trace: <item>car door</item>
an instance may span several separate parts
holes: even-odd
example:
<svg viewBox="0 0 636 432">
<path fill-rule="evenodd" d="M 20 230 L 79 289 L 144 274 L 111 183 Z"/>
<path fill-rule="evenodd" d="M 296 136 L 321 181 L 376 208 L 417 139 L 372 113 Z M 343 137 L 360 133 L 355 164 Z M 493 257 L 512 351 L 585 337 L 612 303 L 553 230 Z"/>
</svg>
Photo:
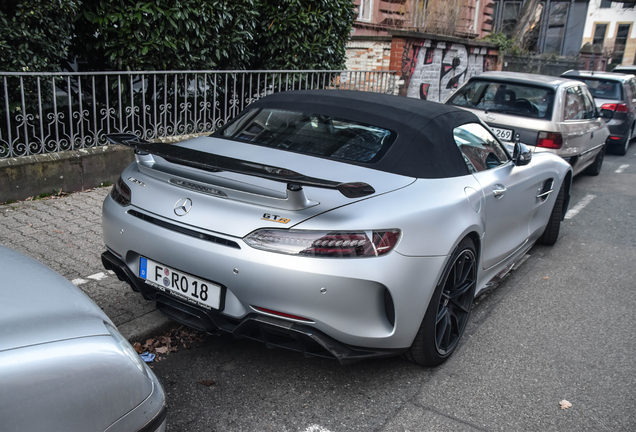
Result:
<svg viewBox="0 0 636 432">
<path fill-rule="evenodd" d="M 625 84 L 626 89 L 630 89 L 626 93 L 626 103 L 629 107 L 629 118 L 632 125 L 636 119 L 636 81 L 634 78 L 630 78 Z M 632 129 L 632 133 L 636 133 L 636 130 Z"/>
<path fill-rule="evenodd" d="M 586 112 L 585 117 L 588 121 L 589 148 L 586 150 L 587 154 L 583 155 L 582 160 L 587 161 L 596 157 L 596 156 L 606 141 L 608 134 L 604 127 L 604 122 L 596 109 L 594 100 L 587 86 L 581 86 L 581 93 L 584 99 Z"/>
<path fill-rule="evenodd" d="M 454 131 L 455 140 L 463 155 L 469 169 L 482 188 L 484 204 L 483 214 L 485 229 L 482 251 L 482 263 L 484 268 L 492 267 L 523 247 L 528 241 L 530 220 L 537 193 L 537 188 L 534 181 L 534 169 L 531 164 L 524 166 L 515 166 L 498 140 L 481 124 L 469 123 L 458 127 Z"/>
<path fill-rule="evenodd" d="M 591 137 L 593 133 L 591 126 L 590 120 L 586 118 L 586 105 L 581 86 L 569 86 L 565 91 L 565 98 L 563 118 L 563 122 L 561 128 L 563 134 L 564 142 L 563 147 L 566 153 L 564 156 L 578 156 L 581 158 L 575 163 L 580 167 L 591 156 L 589 150 L 593 147 Z"/>
</svg>

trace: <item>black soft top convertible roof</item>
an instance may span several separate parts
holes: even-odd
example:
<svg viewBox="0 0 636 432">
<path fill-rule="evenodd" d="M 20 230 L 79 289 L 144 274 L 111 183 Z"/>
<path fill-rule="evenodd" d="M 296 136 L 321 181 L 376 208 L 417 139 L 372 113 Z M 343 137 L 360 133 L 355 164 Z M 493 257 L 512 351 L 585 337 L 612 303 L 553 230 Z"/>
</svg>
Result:
<svg viewBox="0 0 636 432">
<path fill-rule="evenodd" d="M 383 157 L 375 163 L 347 162 L 353 164 L 370 167 L 374 169 L 417 178 L 443 178 L 460 176 L 470 174 L 453 137 L 453 128 L 466 123 L 480 123 L 478 116 L 462 109 L 434 102 L 377 93 L 339 90 L 303 90 L 301 91 L 288 91 L 272 94 L 249 105 L 246 110 L 269 108 L 325 115 L 359 122 L 391 130 L 397 134 L 397 138 Z M 213 136 L 221 137 L 219 130 Z"/>
</svg>

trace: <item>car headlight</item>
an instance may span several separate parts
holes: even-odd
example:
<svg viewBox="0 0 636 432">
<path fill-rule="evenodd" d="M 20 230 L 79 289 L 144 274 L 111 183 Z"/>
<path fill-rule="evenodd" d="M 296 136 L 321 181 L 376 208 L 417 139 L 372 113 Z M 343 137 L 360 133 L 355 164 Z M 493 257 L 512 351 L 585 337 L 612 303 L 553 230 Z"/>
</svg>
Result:
<svg viewBox="0 0 636 432">
<path fill-rule="evenodd" d="M 105 327 L 107 328 L 113 338 L 118 344 L 121 348 L 125 355 L 131 359 L 131 360 L 147 378 L 151 379 L 150 378 L 147 373 L 146 366 L 135 350 L 130 344 L 118 331 L 114 326 L 107 322 L 104 322 Z"/>
<path fill-rule="evenodd" d="M 243 239 L 248 245 L 254 248 L 274 252 L 295 255 L 317 257 L 348 258 L 381 256 L 391 251 L 397 243 L 402 232 L 397 229 L 364 231 L 321 231 L 266 229 L 261 229 L 253 232 Z"/>
</svg>

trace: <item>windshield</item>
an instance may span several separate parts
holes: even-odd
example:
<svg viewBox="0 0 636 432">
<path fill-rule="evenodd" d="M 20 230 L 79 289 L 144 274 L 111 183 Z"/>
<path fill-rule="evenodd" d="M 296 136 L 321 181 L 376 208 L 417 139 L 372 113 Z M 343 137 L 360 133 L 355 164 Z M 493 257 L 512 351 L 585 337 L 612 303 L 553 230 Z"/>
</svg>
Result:
<svg viewBox="0 0 636 432">
<path fill-rule="evenodd" d="M 450 104 L 460 107 L 478 109 L 490 112 L 496 112 L 534 118 L 551 119 L 554 100 L 554 91 L 549 88 L 520 84 L 477 79 L 471 81 L 454 94 L 449 101 Z"/>
<path fill-rule="evenodd" d="M 374 162 L 381 158 L 395 139 L 396 133 L 382 128 L 324 115 L 271 109 L 252 109 L 235 119 L 215 135 L 234 140 L 306 154 L 357 162 Z"/>
<path fill-rule="evenodd" d="M 584 82 L 588 87 L 593 97 L 600 99 L 621 100 L 621 96 L 620 83 L 617 81 L 600 79 L 583 77 L 580 76 L 573 79 Z"/>
</svg>

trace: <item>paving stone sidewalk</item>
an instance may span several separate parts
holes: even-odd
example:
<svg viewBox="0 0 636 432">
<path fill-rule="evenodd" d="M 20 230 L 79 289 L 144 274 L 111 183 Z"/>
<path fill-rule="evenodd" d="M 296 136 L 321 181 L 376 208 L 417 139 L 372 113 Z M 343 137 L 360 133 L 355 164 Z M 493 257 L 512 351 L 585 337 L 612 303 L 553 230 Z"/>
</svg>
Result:
<svg viewBox="0 0 636 432">
<path fill-rule="evenodd" d="M 138 293 L 134 293 L 126 283 L 119 281 L 113 273 L 105 271 L 101 262 L 101 254 L 105 249 L 102 239 L 101 224 L 101 205 L 112 187 L 105 187 L 54 198 L 0 205 L 0 244 L 23 253 L 52 268 L 84 291 L 91 299 L 97 303 L 118 327 L 124 336 L 131 340 L 141 340 L 168 327 L 171 322 L 156 311 L 153 302 L 144 300 Z"/>
</svg>

